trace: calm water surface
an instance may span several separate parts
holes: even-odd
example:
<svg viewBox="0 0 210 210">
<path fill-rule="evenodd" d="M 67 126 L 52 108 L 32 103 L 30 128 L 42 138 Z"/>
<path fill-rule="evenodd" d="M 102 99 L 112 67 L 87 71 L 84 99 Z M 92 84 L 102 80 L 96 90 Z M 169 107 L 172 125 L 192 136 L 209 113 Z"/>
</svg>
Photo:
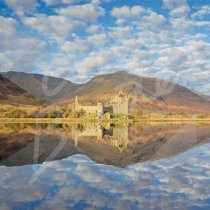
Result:
<svg viewBox="0 0 210 210">
<path fill-rule="evenodd" d="M 95 124 L 75 125 L 57 124 L 53 125 L 37 124 L 0 124 L 0 209 L 4 210 L 11 209 L 80 209 L 166 209 L 203 209 L 210 210 L 210 125 L 192 124 L 161 124 L 143 125 L 139 124 L 133 125 L 117 125 L 109 124 L 101 125 Z"/>
</svg>

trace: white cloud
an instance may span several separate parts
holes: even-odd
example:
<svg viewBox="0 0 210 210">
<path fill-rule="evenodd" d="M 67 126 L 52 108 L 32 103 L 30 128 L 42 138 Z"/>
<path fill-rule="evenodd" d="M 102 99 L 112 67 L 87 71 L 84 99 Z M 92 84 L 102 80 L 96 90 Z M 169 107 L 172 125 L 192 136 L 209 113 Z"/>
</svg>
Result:
<svg viewBox="0 0 210 210">
<path fill-rule="evenodd" d="M 84 53 L 89 52 L 92 48 L 91 44 L 88 41 L 80 39 L 81 38 L 76 38 L 74 41 L 70 42 L 71 41 L 67 41 L 63 43 L 62 42 L 61 49 L 64 51 L 70 54 L 75 55 L 78 53 Z"/>
<path fill-rule="evenodd" d="M 23 16 L 25 12 L 27 13 L 32 11 L 38 6 L 39 6 L 38 2 L 35 0 L 4 0 L 5 3 L 19 15 Z"/>
<path fill-rule="evenodd" d="M 111 1 L 107 0 L 78 1 L 72 0 L 45 0 L 45 7 L 48 6 L 50 15 L 35 9 L 39 6 L 34 0 L 20 1 L 5 0 L 10 8 L 22 16 L 18 20 L 10 17 L 4 17 L 0 16 L 0 27 L 4 29 L 0 31 L 0 47 L 1 51 L 0 58 L 3 70 L 11 70 L 15 66 L 19 69 L 23 68 L 26 71 L 32 71 L 35 69 L 42 69 L 42 71 L 48 73 L 61 71 L 61 75 L 69 70 L 74 75 L 70 79 L 75 80 L 78 76 L 85 80 L 89 79 L 97 73 L 104 73 L 121 69 L 127 69 L 139 75 L 165 77 L 173 80 L 173 76 L 179 77 L 188 74 L 187 81 L 181 80 L 185 86 L 186 85 L 193 87 L 208 93 L 209 89 L 204 88 L 205 81 L 210 78 L 207 73 L 209 70 L 209 35 L 208 30 L 210 23 L 207 18 L 209 14 L 209 6 L 192 7 L 196 12 L 190 16 L 191 9 L 186 0 L 163 0 L 163 8 L 169 10 L 169 17 L 164 15 L 164 13 L 158 13 L 152 10 L 138 5 L 117 7 L 111 8 L 109 12 L 103 4 Z M 198 71 L 203 72 L 205 76 L 198 76 L 200 83 L 196 84 L 196 77 Z M 38 63 L 32 59 L 33 56 L 41 61 Z M 34 47 L 34 54 L 29 50 Z M 46 60 L 41 60 L 44 55 Z M 48 51 L 50 46 L 52 52 Z"/>
<path fill-rule="evenodd" d="M 60 9 L 56 9 L 57 14 L 53 15 L 39 14 L 38 13 L 31 17 L 22 17 L 22 20 L 24 24 L 33 29 L 51 38 L 59 42 L 63 41 L 69 38 L 74 36 L 74 32 L 78 29 L 82 29 L 86 30 L 87 24 L 91 22 L 96 22 L 98 18 L 99 17 L 104 15 L 104 10 L 102 7 L 92 4 L 84 4 L 80 5 L 68 6 Z"/>
<path fill-rule="evenodd" d="M 118 41 L 120 39 L 125 39 L 129 37 L 132 37 L 133 32 L 132 34 L 133 27 L 131 26 L 126 26 L 124 27 L 114 27 L 110 28 L 109 36 L 113 39 Z"/>
<path fill-rule="evenodd" d="M 181 7 L 182 6 L 187 4 L 187 0 L 163 0 L 163 6 L 168 9 L 172 9 Z"/>
<path fill-rule="evenodd" d="M 197 21 L 193 23 L 195 24 L 194 25 L 198 27 L 209 27 L 210 25 L 210 21 Z"/>
<path fill-rule="evenodd" d="M 91 3 L 97 5 L 101 4 L 102 3 L 109 3 L 113 0 L 91 0 Z"/>
<path fill-rule="evenodd" d="M 4 40 L 6 45 L 6 40 L 10 39 L 12 37 L 13 39 L 13 37 L 16 33 L 16 27 L 19 25 L 17 20 L 9 17 L 6 17 L 0 16 L 0 29 L 1 27 L 0 33 L 1 41 L 3 41 Z"/>
<path fill-rule="evenodd" d="M 0 57 L 1 61 L 1 71 L 12 71 L 10 70 L 16 71 L 34 72 L 37 68 L 37 65 L 42 59 L 45 54 L 49 53 L 49 47 L 44 41 L 32 38 L 22 37 L 17 37 L 11 41 L 11 39 L 9 44 L 5 46 L 4 53 L 2 53 Z"/>
<path fill-rule="evenodd" d="M 44 0 L 47 6 L 55 5 L 60 4 L 71 4 L 75 2 L 75 0 Z"/>
<path fill-rule="evenodd" d="M 43 40 L 31 37 L 24 34 L 19 33 L 18 29 L 20 26 L 20 22 L 13 18 L 5 17 L 0 16 L 0 27 L 5 30 L 0 30 L 0 50 L 1 48 L 0 60 L 1 66 L 0 71 L 8 71 L 12 70 L 19 71 L 34 72 L 37 68 L 37 64 L 43 56 L 48 52 L 49 48 L 48 44 Z"/>
<path fill-rule="evenodd" d="M 132 49 L 132 50 L 136 48 L 136 49 L 140 49 L 145 47 L 145 45 L 144 40 L 138 38 L 134 39 L 136 38 L 132 38 L 130 39 L 126 39 L 122 40 L 122 45 L 128 49 Z"/>
<path fill-rule="evenodd" d="M 109 41 L 108 38 L 107 34 L 103 33 L 96 33 L 88 37 L 88 40 L 94 44 L 96 46 L 102 47 Z"/>
<path fill-rule="evenodd" d="M 170 11 L 170 15 L 173 16 L 177 17 L 178 15 L 178 17 L 183 16 L 181 17 L 186 16 L 187 16 L 190 11 L 190 8 L 188 4 L 187 0 L 163 0 L 163 6 Z"/>
<path fill-rule="evenodd" d="M 192 31 L 195 25 L 195 23 L 189 19 L 185 18 L 186 17 L 182 17 L 180 18 L 176 18 L 171 20 L 170 22 L 172 29 L 175 33 L 179 33 L 181 36 L 185 36 Z M 180 30 L 177 30 L 178 29 Z M 172 35 L 172 32 L 171 33 Z"/>
<path fill-rule="evenodd" d="M 71 6 L 59 9 L 57 9 L 57 13 L 61 15 L 66 16 L 73 19 L 81 20 L 89 22 L 92 21 L 96 21 L 98 17 L 103 16 L 105 13 L 104 9 L 102 7 L 92 4 L 82 4 L 84 5 L 79 5 Z"/>
<path fill-rule="evenodd" d="M 67 66 L 73 61 L 74 57 L 69 55 L 70 54 L 59 54 L 57 53 L 54 55 L 55 59 L 53 59 L 53 64 L 55 67 L 60 66 Z"/>
<path fill-rule="evenodd" d="M 99 72 L 104 69 L 105 66 L 112 61 L 112 53 L 108 51 L 103 51 L 99 52 L 92 53 L 87 57 L 85 58 L 76 65 L 76 69 L 79 74 L 82 75 L 90 75 L 90 73 Z"/>
<path fill-rule="evenodd" d="M 202 19 L 202 18 L 210 15 L 210 6 L 208 5 L 204 5 L 206 6 L 202 6 L 199 10 L 192 14 L 192 18 L 197 18 Z"/>
<path fill-rule="evenodd" d="M 151 12 L 148 16 L 144 16 L 142 20 L 141 24 L 145 24 L 150 28 L 154 29 L 154 27 L 158 27 L 156 28 L 161 29 L 163 25 L 166 21 L 166 18 L 162 15 L 160 15 L 154 12 Z"/>
<path fill-rule="evenodd" d="M 55 41 L 65 40 L 66 38 L 71 36 L 74 31 L 78 28 L 83 26 L 85 25 L 81 22 L 77 20 L 73 20 L 67 17 L 63 16 L 55 15 L 49 16 L 42 14 L 36 14 L 36 16 L 32 17 L 25 17 L 22 19 L 25 25 L 26 25 L 51 38 L 57 40 Z"/>
<path fill-rule="evenodd" d="M 100 30 L 100 26 L 98 25 L 93 25 L 89 26 L 86 30 L 88 31 L 86 32 L 93 33 L 98 33 Z"/>
<path fill-rule="evenodd" d="M 162 71 L 164 71 L 165 76 L 168 77 L 167 75 L 169 75 L 173 76 L 174 75 L 169 72 L 175 72 L 179 75 L 178 76 L 182 74 L 181 72 L 185 70 L 186 70 L 185 61 L 186 63 L 187 57 L 187 53 L 186 53 L 184 48 L 180 48 L 176 47 L 177 48 L 172 48 L 164 49 L 161 51 L 160 52 L 160 56 L 154 65 L 159 69 L 161 69 L 161 70 L 158 74 Z M 169 74 L 167 72 L 168 70 Z M 172 81 L 172 78 L 171 79 Z"/>
<path fill-rule="evenodd" d="M 72 63 L 73 63 L 75 58 L 74 55 L 73 55 L 66 53 L 60 53 L 58 52 L 51 55 L 51 59 L 48 61 L 44 60 L 38 64 L 39 68 L 42 70 L 42 74 L 51 76 L 60 77 L 64 76 L 62 75 L 67 73 L 66 77 L 72 73 L 70 67 Z"/>
<path fill-rule="evenodd" d="M 174 17 L 178 17 L 183 16 L 189 15 L 188 14 L 190 11 L 189 7 L 187 5 L 183 5 L 179 7 L 172 10 L 171 10 L 170 14 Z"/>
<path fill-rule="evenodd" d="M 140 16 L 148 12 L 147 11 L 145 8 L 144 8 L 140 6 L 132 6 L 134 7 L 122 6 L 124 7 L 114 8 L 112 9 L 111 14 L 113 16 L 116 18 L 118 23 L 122 23 L 127 19 L 137 18 L 142 17 Z"/>
</svg>

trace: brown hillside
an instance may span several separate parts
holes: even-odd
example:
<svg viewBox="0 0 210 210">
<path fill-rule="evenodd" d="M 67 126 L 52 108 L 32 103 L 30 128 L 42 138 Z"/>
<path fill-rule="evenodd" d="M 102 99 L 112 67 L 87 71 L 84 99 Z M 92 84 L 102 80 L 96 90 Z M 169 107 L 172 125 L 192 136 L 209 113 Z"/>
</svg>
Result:
<svg viewBox="0 0 210 210">
<path fill-rule="evenodd" d="M 178 112 L 193 113 L 210 113 L 210 102 L 205 97 L 198 94 L 180 85 L 162 80 L 154 78 L 145 77 L 141 77 L 125 72 L 110 73 L 112 74 L 100 75 L 95 77 L 88 82 L 72 92 L 70 97 L 62 103 L 72 102 L 76 95 L 80 96 L 81 100 L 92 100 L 109 98 L 114 95 L 118 93 L 119 90 L 122 90 L 128 94 L 132 98 L 131 104 L 143 109 L 146 112 L 173 112 L 180 113 Z"/>
<path fill-rule="evenodd" d="M 36 97 L 41 98 L 52 101 L 70 96 L 71 92 L 72 92 L 77 89 L 81 85 L 73 83 L 64 79 L 38 74 L 19 72 L 9 71 L 11 72 L 7 72 L 1 73 L 1 74 L 20 87 L 25 90 L 32 95 Z M 45 90 L 50 90 L 48 91 Z M 54 90 L 53 92 L 51 91 Z"/>
<path fill-rule="evenodd" d="M 19 87 L 6 78 L 1 75 L 0 76 L 0 101 L 7 103 L 27 104 L 34 105 L 38 105 L 46 103 L 44 100 L 38 99 L 28 93 L 24 90 Z"/>
</svg>

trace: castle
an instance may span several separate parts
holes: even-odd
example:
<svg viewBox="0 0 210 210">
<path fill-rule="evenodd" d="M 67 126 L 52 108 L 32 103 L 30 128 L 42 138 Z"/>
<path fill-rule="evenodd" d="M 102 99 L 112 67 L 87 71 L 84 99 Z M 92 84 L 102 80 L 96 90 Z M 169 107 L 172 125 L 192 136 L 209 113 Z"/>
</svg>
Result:
<svg viewBox="0 0 210 210">
<path fill-rule="evenodd" d="M 121 153 L 127 146 L 129 141 L 128 128 L 128 126 L 126 126 L 118 128 L 106 129 L 100 125 L 96 124 L 98 125 L 93 125 L 89 126 L 87 125 L 83 127 L 80 129 L 79 130 L 78 125 L 73 125 L 72 128 L 72 138 L 73 138 L 75 142 L 75 146 L 78 146 L 80 139 L 90 137 L 95 137 L 99 143 L 100 140 L 106 144 L 109 144 L 118 148 Z"/>
<path fill-rule="evenodd" d="M 78 95 L 77 97 L 76 95 L 74 107 L 75 111 L 79 111 L 83 110 L 87 116 L 89 114 L 93 114 L 97 117 L 100 118 L 105 114 L 107 113 L 120 114 L 127 116 L 129 114 L 128 103 L 128 96 L 124 93 L 121 91 L 120 91 L 117 96 L 114 97 L 109 101 L 102 103 L 97 102 L 97 104 L 95 105 L 83 105 L 79 103 Z"/>
</svg>

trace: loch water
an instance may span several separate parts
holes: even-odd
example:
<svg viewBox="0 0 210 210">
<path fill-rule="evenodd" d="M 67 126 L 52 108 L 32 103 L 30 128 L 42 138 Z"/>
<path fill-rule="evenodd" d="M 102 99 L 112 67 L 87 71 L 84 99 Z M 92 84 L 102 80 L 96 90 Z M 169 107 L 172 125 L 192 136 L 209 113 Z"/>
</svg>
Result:
<svg viewBox="0 0 210 210">
<path fill-rule="evenodd" d="M 11 209 L 47 209 L 87 209 L 133 209 L 150 209 L 155 210 L 164 209 L 172 209 L 183 210 L 187 209 L 198 210 L 210 210 L 210 125 L 206 124 L 185 123 L 159 124 L 93 124 L 89 123 L 83 124 L 6 124 L 0 123 L 0 209 L 4 210 Z"/>
</svg>

